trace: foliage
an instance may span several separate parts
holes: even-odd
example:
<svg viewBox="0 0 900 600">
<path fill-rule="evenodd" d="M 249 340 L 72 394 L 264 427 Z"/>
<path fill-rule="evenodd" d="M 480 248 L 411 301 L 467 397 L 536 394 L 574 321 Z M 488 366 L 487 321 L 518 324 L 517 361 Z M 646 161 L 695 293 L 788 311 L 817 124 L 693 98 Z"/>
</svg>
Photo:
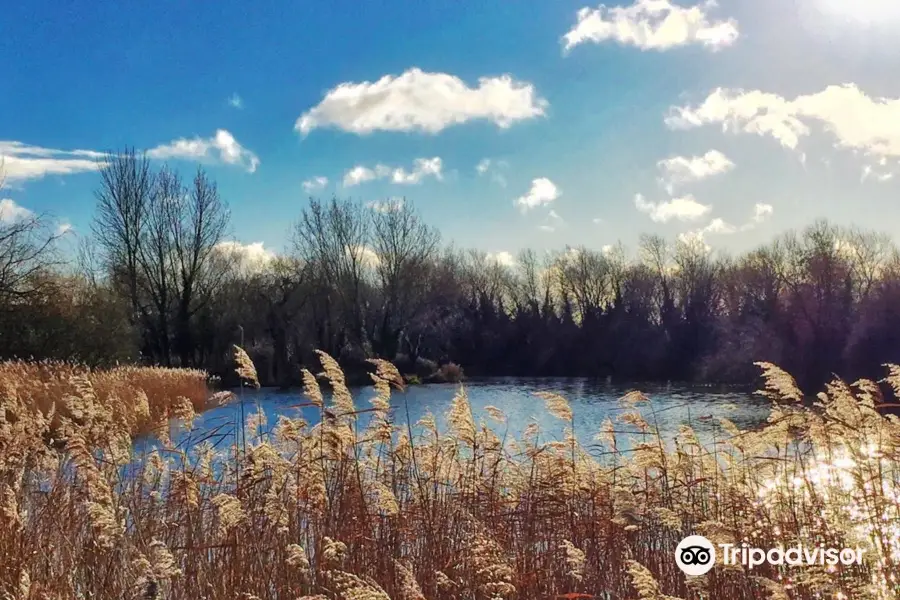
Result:
<svg viewBox="0 0 900 600">
<path fill-rule="evenodd" d="M 112 290 L 81 277 L 52 272 L 41 274 L 43 281 L 26 302 L 16 302 L 0 307 L 0 358 L 31 358 L 69 361 L 98 366 L 137 362 L 139 357 L 138 334 L 127 321 L 128 308 Z"/>
<path fill-rule="evenodd" d="M 418 375 L 414 374 L 408 374 L 403 376 L 404 380 L 407 385 L 421 385 L 422 382 Z"/>
<path fill-rule="evenodd" d="M 60 417 L 66 451 L 43 443 L 53 417 L 26 404 L 13 387 L 4 391 L 0 427 L 0 591 L 14 598 L 268 598 L 473 600 L 543 598 L 812 599 L 826 597 L 888 599 L 897 597 L 900 520 L 900 421 L 877 412 L 881 399 L 876 382 L 830 383 L 814 408 L 799 402 L 794 379 L 771 364 L 762 364 L 772 411 L 767 425 L 745 432 L 724 421 L 714 443 L 705 446 L 687 423 L 672 444 L 660 437 L 651 400 L 636 392 L 623 398 L 621 416 L 600 426 L 596 445 L 582 446 L 573 434 L 572 410 L 560 395 L 544 394 L 548 409 L 569 428 L 562 440 L 548 440 L 533 426 L 515 440 L 502 440 L 489 426 L 475 421 L 463 389 L 453 400 L 444 432 L 428 417 L 414 428 L 397 425 L 388 408 L 392 388 L 403 390 L 400 375 L 390 363 L 374 361 L 374 395 L 366 408 L 355 405 L 335 360 L 321 352 L 322 375 L 304 372 L 305 395 L 322 412 L 316 425 L 284 415 L 267 428 L 262 412 L 248 417 L 246 446 L 239 445 L 239 426 L 230 433 L 232 447 L 218 447 L 211 438 L 190 448 L 174 447 L 163 434 L 163 447 L 134 461 L 127 451 L 128 429 L 114 410 L 106 410 L 88 381 L 74 381 L 61 405 L 93 407 L 82 418 Z M 839 546 L 860 544 L 867 549 L 863 566 L 838 569 L 760 567 L 751 572 L 721 566 L 687 583 L 672 559 L 676 543 L 688 533 L 700 533 L 717 542 L 750 542 L 759 547 L 819 542 Z M 20 385 L 37 390 L 39 371 L 13 364 Z M 900 391 L 900 367 L 890 367 L 887 383 Z M 318 380 L 327 379 L 333 392 L 326 403 Z M 149 376 L 169 377 L 169 371 L 147 372 Z"/>
</svg>

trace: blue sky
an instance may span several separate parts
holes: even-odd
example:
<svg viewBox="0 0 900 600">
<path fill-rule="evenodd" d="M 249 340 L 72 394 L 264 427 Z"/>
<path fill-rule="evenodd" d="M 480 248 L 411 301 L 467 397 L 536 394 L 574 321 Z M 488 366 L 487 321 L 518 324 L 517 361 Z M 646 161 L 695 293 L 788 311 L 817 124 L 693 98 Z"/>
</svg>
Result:
<svg viewBox="0 0 900 600">
<path fill-rule="evenodd" d="M 78 235 L 90 230 L 98 154 L 129 144 L 190 174 L 198 161 L 205 165 L 232 208 L 234 239 L 280 251 L 308 195 L 358 198 L 368 203 L 404 195 L 449 241 L 498 253 L 579 245 L 599 248 L 620 240 L 633 247 L 640 233 L 700 237 L 711 247 L 740 252 L 819 218 L 898 234 L 900 166 L 900 42 L 894 41 L 900 10 L 888 0 L 719 0 L 642 0 L 605 7 L 566 0 L 507 2 L 298 2 L 257 5 L 228 0 L 206 5 L 165 0 L 126 3 L 36 0 L 5 5 L 0 23 L 0 150 L 7 174 L 0 219 L 27 211 L 50 214 Z"/>
</svg>

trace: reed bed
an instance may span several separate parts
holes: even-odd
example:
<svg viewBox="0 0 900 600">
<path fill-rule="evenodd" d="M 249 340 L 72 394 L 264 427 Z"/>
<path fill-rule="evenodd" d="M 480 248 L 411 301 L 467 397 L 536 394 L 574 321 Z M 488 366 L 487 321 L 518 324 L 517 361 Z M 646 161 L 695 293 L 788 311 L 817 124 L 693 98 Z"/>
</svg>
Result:
<svg viewBox="0 0 900 600">
<path fill-rule="evenodd" d="M 14 599 L 85 598 L 431 600 L 595 599 L 708 599 L 715 600 L 860 598 L 882 600 L 897 598 L 900 519 L 900 421 L 877 411 L 882 399 L 876 382 L 832 383 L 814 406 L 805 405 L 791 377 L 773 365 L 761 364 L 773 410 L 766 425 L 748 432 L 722 420 L 714 441 L 704 445 L 686 424 L 674 440 L 664 440 L 655 424 L 653 401 L 636 392 L 623 397 L 621 416 L 598 425 L 596 444 L 581 445 L 572 431 L 572 410 L 561 395 L 541 394 L 548 410 L 568 428 L 562 439 L 549 439 L 534 425 L 515 440 L 497 436 L 504 414 L 489 408 L 490 422 L 475 421 L 463 387 L 451 402 L 445 432 L 429 417 L 412 426 L 389 408 L 390 395 L 404 384 L 393 365 L 376 360 L 372 398 L 353 398 L 335 361 L 322 353 L 322 374 L 303 373 L 306 401 L 322 412 L 316 425 L 284 415 L 272 424 L 258 411 L 217 444 L 208 439 L 189 448 L 174 447 L 162 430 L 163 447 L 142 458 L 136 472 L 122 468 L 132 461 L 128 423 L 104 407 L 89 377 L 63 398 L 81 418 L 59 417 L 65 448 L 43 443 L 51 420 L 39 412 L 25 412 L 19 395 L 4 393 L 0 433 L 0 593 Z M 684 536 L 697 533 L 714 540 L 765 547 L 821 544 L 866 547 L 864 564 L 851 567 L 716 567 L 704 576 L 688 579 L 675 567 L 674 548 Z M 241 377 L 253 385 L 256 374 L 246 355 L 237 354 Z M 900 368 L 890 367 L 885 382 L 900 391 Z"/>
<path fill-rule="evenodd" d="M 49 438 L 58 437 L 57 430 L 64 420 L 79 426 L 85 418 L 84 410 L 100 410 L 108 413 L 106 417 L 130 435 L 139 435 L 154 431 L 172 417 L 203 410 L 208 406 L 211 396 L 207 388 L 207 374 L 201 370 L 127 366 L 98 370 L 93 370 L 81 365 L 54 361 L 30 362 L 20 360 L 0 362 L 0 397 L 8 413 L 14 406 L 18 417 L 37 415 L 50 421 L 50 428 L 46 433 Z"/>
</svg>

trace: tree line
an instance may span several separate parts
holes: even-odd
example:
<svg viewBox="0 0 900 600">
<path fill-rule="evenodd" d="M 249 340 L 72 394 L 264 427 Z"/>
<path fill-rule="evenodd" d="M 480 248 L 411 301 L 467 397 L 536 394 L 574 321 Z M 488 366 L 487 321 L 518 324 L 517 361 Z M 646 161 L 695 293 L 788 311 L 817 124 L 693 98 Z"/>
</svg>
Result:
<svg viewBox="0 0 900 600">
<path fill-rule="evenodd" d="M 255 361 L 264 384 L 291 385 L 299 382 L 300 366 L 315 365 L 315 348 L 336 356 L 350 373 L 364 373 L 367 357 L 392 359 L 405 372 L 426 376 L 444 363 L 459 363 L 468 375 L 568 376 L 608 377 L 622 381 L 751 382 L 757 374 L 753 361 L 772 361 L 794 374 L 803 385 L 816 386 L 838 374 L 845 378 L 879 375 L 882 362 L 900 362 L 900 252 L 887 235 L 819 222 L 738 257 L 712 253 L 700 241 L 644 236 L 631 254 L 621 245 L 599 249 L 572 246 L 546 255 L 527 249 L 511 260 L 443 242 L 437 229 L 423 222 L 413 204 L 399 201 L 365 204 L 347 199 L 309 200 L 293 226 L 290 245 L 279 255 L 250 261 L 239 245 L 228 242 L 230 213 L 213 180 L 200 168 L 189 181 L 168 166 L 157 167 L 132 149 L 103 159 L 92 230 L 81 236 L 77 258 L 60 257 L 58 235 L 41 215 L 0 217 L 0 357 L 74 360 L 97 365 L 130 362 L 196 367 L 224 375 L 230 372 L 231 344 L 242 343 Z"/>
</svg>

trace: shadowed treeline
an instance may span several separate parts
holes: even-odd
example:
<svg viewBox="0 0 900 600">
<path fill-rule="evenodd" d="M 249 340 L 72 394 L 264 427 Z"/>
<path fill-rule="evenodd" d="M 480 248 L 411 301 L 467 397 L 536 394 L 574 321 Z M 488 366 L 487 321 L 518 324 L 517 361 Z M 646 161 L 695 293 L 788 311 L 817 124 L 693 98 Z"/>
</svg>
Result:
<svg viewBox="0 0 900 600">
<path fill-rule="evenodd" d="M 124 151 L 101 171 L 94 228 L 83 234 L 77 270 L 54 261 L 52 235 L 38 219 L 0 223 L 0 356 L 79 359 L 91 363 L 134 360 L 230 373 L 230 345 L 242 342 L 257 364 L 263 384 L 299 383 L 300 366 L 314 363 L 316 347 L 338 358 L 350 374 L 362 371 L 367 357 L 395 360 L 402 372 L 428 376 L 442 363 L 459 363 L 468 375 L 611 376 L 619 380 L 676 380 L 748 382 L 755 377 L 754 360 L 780 364 L 807 387 L 815 387 L 837 374 L 846 378 L 877 375 L 878 364 L 900 361 L 900 255 L 887 237 L 819 222 L 802 232 L 786 234 L 747 255 L 732 257 L 710 253 L 702 243 L 643 237 L 638 248 L 569 248 L 545 255 L 528 250 L 515 257 L 462 251 L 442 243 L 437 230 L 422 222 L 411 204 L 393 201 L 366 205 L 348 200 L 308 201 L 294 225 L 289 249 L 276 258 L 227 241 L 229 213 L 215 186 L 201 170 L 187 186 L 171 169 L 154 170 L 145 158 Z"/>
</svg>

